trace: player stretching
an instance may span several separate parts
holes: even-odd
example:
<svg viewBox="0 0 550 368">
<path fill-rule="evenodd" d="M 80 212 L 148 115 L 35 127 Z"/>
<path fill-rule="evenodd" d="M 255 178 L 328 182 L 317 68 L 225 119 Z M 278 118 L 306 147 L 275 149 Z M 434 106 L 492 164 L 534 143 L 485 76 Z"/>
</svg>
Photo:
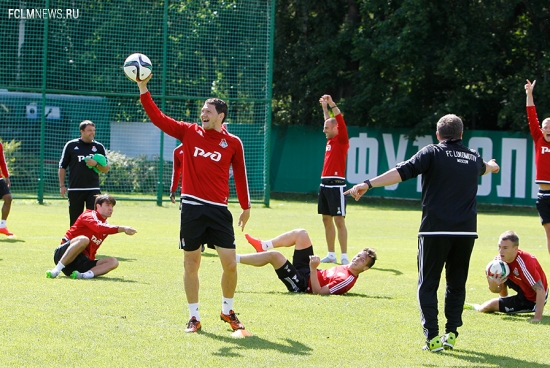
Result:
<svg viewBox="0 0 550 368">
<path fill-rule="evenodd" d="M 376 260 L 376 252 L 371 248 L 365 248 L 352 258 L 351 263 L 322 270 L 317 269 L 320 263 L 319 256 L 314 255 L 312 243 L 305 229 L 295 229 L 280 235 L 268 241 L 263 241 L 246 234 L 246 238 L 258 253 L 252 254 L 236 255 L 238 263 L 260 267 L 271 264 L 279 278 L 285 285 L 290 292 L 301 292 L 317 294 L 343 294 L 349 291 L 355 284 L 360 274 L 373 266 Z M 265 251 L 273 248 L 288 247 L 295 246 L 293 260 L 291 264 L 284 255 L 276 251 Z"/>
<path fill-rule="evenodd" d="M 474 309 L 484 313 L 495 312 L 499 312 L 511 314 L 522 313 L 535 312 L 534 316 L 529 322 L 541 322 L 545 305 L 548 298 L 548 285 L 546 276 L 538 260 L 532 255 L 524 251 L 519 249 L 519 237 L 514 231 L 507 231 L 500 235 L 498 246 L 499 253 L 498 258 L 507 263 L 510 270 L 510 276 L 494 278 L 487 276 L 489 290 L 494 293 L 498 293 L 500 297 L 489 300 L 481 305 L 475 304 L 466 304 L 465 309 Z M 515 295 L 508 295 L 508 288 L 516 291 Z"/>
<path fill-rule="evenodd" d="M 107 218 L 111 217 L 117 200 L 108 194 L 96 195 L 94 210 L 87 210 L 81 214 L 62 239 L 61 243 L 54 253 L 54 258 L 55 268 L 46 272 L 47 278 L 56 278 L 62 271 L 65 275 L 75 279 L 88 279 L 105 274 L 118 267 L 118 259 L 111 257 L 95 260 L 96 252 L 108 235 L 123 232 L 129 235 L 134 235 L 136 230 L 127 226 L 121 226 L 111 225 L 107 223 Z"/>
<path fill-rule="evenodd" d="M 347 252 L 347 230 L 345 222 L 346 208 L 346 199 L 343 193 L 346 185 L 345 178 L 346 158 L 349 147 L 349 139 L 346 124 L 340 111 L 330 95 L 323 95 L 319 100 L 322 106 L 325 120 L 323 130 L 327 139 L 323 169 L 321 176 L 321 182 L 318 195 L 318 213 L 322 215 L 328 251 L 328 255 L 320 261 L 324 263 L 336 263 L 335 245 L 336 229 L 338 233 L 338 238 L 341 250 L 341 262 L 344 266 L 349 263 Z M 333 111 L 334 118 L 330 117 L 327 106 Z"/>
<path fill-rule="evenodd" d="M 164 132 L 182 142 L 183 146 L 183 169 L 181 199 L 180 248 L 184 249 L 184 287 L 188 303 L 190 318 L 185 332 L 197 332 L 201 327 L 199 309 L 199 279 L 198 275 L 201 258 L 201 245 L 206 244 L 217 251 L 223 270 L 221 281 L 222 293 L 222 310 L 220 316 L 223 321 L 230 323 L 232 330 L 244 330 L 244 326 L 235 315 L 233 307 L 233 300 L 237 282 L 237 268 L 232 215 L 227 207 L 229 195 L 229 171 L 232 166 L 239 201 L 243 211 L 239 217 L 238 226 L 244 229 L 250 215 L 250 203 L 243 147 L 240 139 L 224 130 L 222 126 L 228 112 L 227 104 L 222 100 L 215 98 L 206 100 L 201 111 L 201 125 L 177 121 L 163 114 L 153 101 L 147 87 L 150 78 L 138 83 L 142 104 L 151 121 Z"/>
<path fill-rule="evenodd" d="M 550 118 L 544 119 L 542 123 L 542 129 L 539 123 L 532 93 L 536 83 L 536 80 L 531 83 L 528 79 L 525 88 L 527 97 L 526 100 L 526 107 L 530 130 L 535 146 L 536 182 L 539 186 L 538 195 L 536 205 L 542 225 L 545 228 L 547 248 L 550 254 Z"/>
</svg>

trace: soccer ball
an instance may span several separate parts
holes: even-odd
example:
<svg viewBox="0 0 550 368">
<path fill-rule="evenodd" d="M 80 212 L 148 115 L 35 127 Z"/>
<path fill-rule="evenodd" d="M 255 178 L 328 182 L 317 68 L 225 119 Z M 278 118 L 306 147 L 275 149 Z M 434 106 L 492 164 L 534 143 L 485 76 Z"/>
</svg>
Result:
<svg viewBox="0 0 550 368">
<path fill-rule="evenodd" d="M 501 260 L 492 260 L 487 264 L 486 268 L 486 272 L 487 276 L 492 278 L 503 277 L 508 277 L 510 273 L 510 271 L 509 267 L 507 263 Z"/>
<path fill-rule="evenodd" d="M 151 75 L 152 71 L 152 63 L 148 57 L 140 53 L 134 53 L 127 58 L 124 63 L 123 67 L 125 75 L 132 81 L 137 82 L 141 81 L 145 79 Z"/>
</svg>

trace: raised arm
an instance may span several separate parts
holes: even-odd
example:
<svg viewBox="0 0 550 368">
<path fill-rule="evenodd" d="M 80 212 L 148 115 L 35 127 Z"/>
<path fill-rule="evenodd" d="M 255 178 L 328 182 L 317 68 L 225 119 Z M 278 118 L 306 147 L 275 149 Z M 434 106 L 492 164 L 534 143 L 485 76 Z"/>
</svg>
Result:
<svg viewBox="0 0 550 368">
<path fill-rule="evenodd" d="M 323 110 L 324 121 L 330 119 L 330 115 L 327 106 L 327 101 L 324 94 L 319 100 L 320 103 Z"/>
<path fill-rule="evenodd" d="M 525 84 L 526 96 L 526 106 L 534 106 L 533 91 L 534 88 L 536 83 L 536 81 L 535 79 L 532 83 L 528 80 L 525 80 L 528 82 Z"/>
</svg>

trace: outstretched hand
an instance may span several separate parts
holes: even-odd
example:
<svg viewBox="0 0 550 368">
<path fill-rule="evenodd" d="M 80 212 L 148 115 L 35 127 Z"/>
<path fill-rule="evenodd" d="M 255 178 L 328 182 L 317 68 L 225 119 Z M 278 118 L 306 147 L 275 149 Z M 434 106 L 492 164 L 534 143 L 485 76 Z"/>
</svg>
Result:
<svg viewBox="0 0 550 368">
<path fill-rule="evenodd" d="M 367 184 L 365 183 L 361 183 L 355 185 L 350 189 L 344 192 L 343 194 L 345 195 L 349 194 L 350 195 L 357 201 L 367 192 L 369 188 Z"/>
</svg>

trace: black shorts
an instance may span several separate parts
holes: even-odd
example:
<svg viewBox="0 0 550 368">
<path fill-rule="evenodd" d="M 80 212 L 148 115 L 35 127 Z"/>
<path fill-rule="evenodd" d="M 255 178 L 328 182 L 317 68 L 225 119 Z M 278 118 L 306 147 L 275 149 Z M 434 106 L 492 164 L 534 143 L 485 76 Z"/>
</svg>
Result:
<svg viewBox="0 0 550 368">
<path fill-rule="evenodd" d="M 5 180 L 4 179 L 0 179 L 0 198 L 4 197 L 5 195 L 10 194 L 10 191 L 8 186 Z"/>
<path fill-rule="evenodd" d="M 182 203 L 181 213 L 180 234 L 180 249 L 187 251 L 193 251 L 205 244 L 210 248 L 215 249 L 215 245 L 222 248 L 236 249 L 232 215 L 226 206 L 194 205 Z"/>
<path fill-rule="evenodd" d="M 86 272 L 95 267 L 98 261 L 96 260 L 90 260 L 84 253 L 80 253 L 71 263 L 65 266 L 62 271 L 66 276 L 70 276 L 73 271 L 77 271 L 82 273 Z M 61 244 L 54 252 L 54 264 L 57 265 L 57 264 L 65 253 L 71 242 L 64 239 Z"/>
<path fill-rule="evenodd" d="M 285 285 L 290 292 L 305 292 L 307 291 L 310 274 L 309 259 L 312 254 L 313 256 L 313 246 L 307 247 L 309 248 L 294 251 L 293 260 L 292 264 L 288 261 L 280 268 L 275 271 L 280 279 Z"/>
<path fill-rule="evenodd" d="M 343 193 L 345 190 L 345 186 L 339 185 L 332 186 L 325 184 L 321 184 L 319 188 L 318 197 L 318 214 L 328 215 L 333 216 L 346 216 L 346 198 Z"/>
<path fill-rule="evenodd" d="M 505 284 L 507 287 L 516 291 L 517 295 L 505 297 L 501 297 L 499 300 L 499 311 L 503 313 L 513 314 L 516 313 L 526 313 L 535 311 L 536 303 L 532 301 L 527 300 L 523 292 L 520 287 L 516 284 L 509 280 L 506 280 Z"/>
<path fill-rule="evenodd" d="M 536 203 L 536 207 L 538 211 L 540 220 L 543 225 L 550 222 L 550 190 L 539 190 Z"/>
</svg>

